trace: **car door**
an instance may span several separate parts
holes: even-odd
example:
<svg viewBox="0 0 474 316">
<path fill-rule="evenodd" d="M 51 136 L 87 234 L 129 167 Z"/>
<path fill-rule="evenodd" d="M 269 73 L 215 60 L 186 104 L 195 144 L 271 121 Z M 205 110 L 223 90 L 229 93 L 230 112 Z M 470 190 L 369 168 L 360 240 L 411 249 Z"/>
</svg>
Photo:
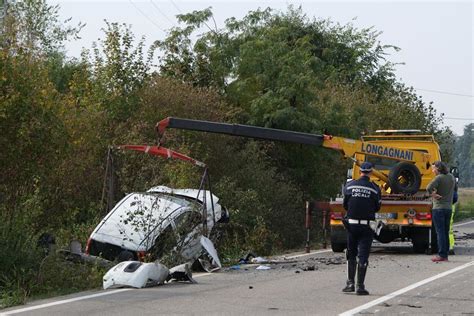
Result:
<svg viewBox="0 0 474 316">
<path fill-rule="evenodd" d="M 197 258 L 201 250 L 200 239 L 202 235 L 202 228 L 203 218 L 201 213 L 191 208 L 188 208 L 173 217 L 173 225 L 178 241 L 176 246 L 176 250 L 185 260 L 189 260 Z"/>
</svg>

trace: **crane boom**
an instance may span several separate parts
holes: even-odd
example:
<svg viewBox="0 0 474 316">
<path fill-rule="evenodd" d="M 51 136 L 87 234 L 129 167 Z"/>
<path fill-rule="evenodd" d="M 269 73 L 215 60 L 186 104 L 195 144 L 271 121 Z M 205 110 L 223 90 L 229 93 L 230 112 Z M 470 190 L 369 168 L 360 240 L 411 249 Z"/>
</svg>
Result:
<svg viewBox="0 0 474 316">
<path fill-rule="evenodd" d="M 322 135 L 298 132 L 276 129 L 237 124 L 220 123 L 214 122 L 186 119 L 169 117 L 157 123 L 156 127 L 160 140 L 163 135 L 166 128 L 173 128 L 200 131 L 238 136 L 260 139 L 282 141 L 303 144 L 321 146 L 324 140 L 324 136 Z"/>
<path fill-rule="evenodd" d="M 167 128 L 173 128 L 208 132 L 268 140 L 272 140 L 319 146 L 339 151 L 347 158 L 352 158 L 356 153 L 360 153 L 371 156 L 395 159 L 401 161 L 406 161 L 414 163 L 419 162 L 428 162 L 429 155 L 422 152 L 406 149 L 384 146 L 370 142 L 329 135 L 322 135 L 269 128 L 237 124 L 222 123 L 169 117 L 162 120 L 156 124 L 156 130 L 160 140 Z"/>
<path fill-rule="evenodd" d="M 345 157 L 353 160 L 355 165 L 359 166 L 363 162 L 356 159 L 357 153 L 366 156 L 371 156 L 390 159 L 400 162 L 407 163 L 416 166 L 417 172 L 416 178 L 419 178 L 421 173 L 425 174 L 429 173 L 430 160 L 431 156 L 427 153 L 419 150 L 413 150 L 409 148 L 405 148 L 389 146 L 375 142 L 364 141 L 329 135 L 322 135 L 269 128 L 237 124 L 222 123 L 169 117 L 158 122 L 155 127 L 158 134 L 160 144 L 166 128 L 173 128 L 223 134 L 268 140 L 279 141 L 318 146 L 338 151 Z M 374 168 L 373 175 L 391 187 L 388 175 Z"/>
</svg>

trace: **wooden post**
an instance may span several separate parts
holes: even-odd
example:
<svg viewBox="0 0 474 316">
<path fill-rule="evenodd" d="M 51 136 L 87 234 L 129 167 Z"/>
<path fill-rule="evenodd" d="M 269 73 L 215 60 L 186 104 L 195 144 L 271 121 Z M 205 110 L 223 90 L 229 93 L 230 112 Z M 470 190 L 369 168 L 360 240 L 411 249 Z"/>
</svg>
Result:
<svg viewBox="0 0 474 316">
<path fill-rule="evenodd" d="M 312 211 L 311 209 L 310 202 L 308 201 L 306 201 L 306 212 L 305 223 L 305 227 L 307 231 L 306 241 L 305 252 L 308 253 L 310 252 L 310 238 L 311 220 Z"/>
</svg>

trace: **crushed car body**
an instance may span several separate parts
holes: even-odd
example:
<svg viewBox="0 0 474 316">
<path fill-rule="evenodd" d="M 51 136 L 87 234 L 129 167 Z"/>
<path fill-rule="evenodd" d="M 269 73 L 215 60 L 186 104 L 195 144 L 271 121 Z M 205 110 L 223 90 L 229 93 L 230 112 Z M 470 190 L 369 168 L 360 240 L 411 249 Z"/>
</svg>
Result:
<svg viewBox="0 0 474 316">
<path fill-rule="evenodd" d="M 143 260 L 147 256 L 152 255 L 152 260 L 159 259 L 168 251 L 180 256 L 181 262 L 192 262 L 200 256 L 204 248 L 200 237 L 209 235 L 215 224 L 228 222 L 229 218 L 228 211 L 218 203 L 219 198 L 206 190 L 186 189 L 174 189 L 164 186 L 156 186 L 145 192 L 130 193 L 115 205 L 94 230 L 90 236 L 85 251 L 87 255 L 98 256 L 111 261 Z M 214 262 L 219 262 L 216 255 L 210 254 Z"/>
</svg>

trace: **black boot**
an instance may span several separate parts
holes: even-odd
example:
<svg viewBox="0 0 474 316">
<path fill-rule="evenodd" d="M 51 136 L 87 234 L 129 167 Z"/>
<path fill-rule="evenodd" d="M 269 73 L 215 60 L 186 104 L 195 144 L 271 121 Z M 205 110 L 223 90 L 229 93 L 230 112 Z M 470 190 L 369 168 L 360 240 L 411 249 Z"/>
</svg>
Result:
<svg viewBox="0 0 474 316">
<path fill-rule="evenodd" d="M 347 263 L 347 280 L 346 287 L 341 291 L 346 292 L 354 292 L 355 290 L 355 282 L 354 282 L 356 271 L 356 260 L 348 260 Z"/>
<path fill-rule="evenodd" d="M 367 270 L 368 263 L 361 265 L 360 263 L 357 267 L 357 287 L 356 294 L 359 295 L 369 295 L 369 293 L 365 288 L 364 282 Z"/>
</svg>

